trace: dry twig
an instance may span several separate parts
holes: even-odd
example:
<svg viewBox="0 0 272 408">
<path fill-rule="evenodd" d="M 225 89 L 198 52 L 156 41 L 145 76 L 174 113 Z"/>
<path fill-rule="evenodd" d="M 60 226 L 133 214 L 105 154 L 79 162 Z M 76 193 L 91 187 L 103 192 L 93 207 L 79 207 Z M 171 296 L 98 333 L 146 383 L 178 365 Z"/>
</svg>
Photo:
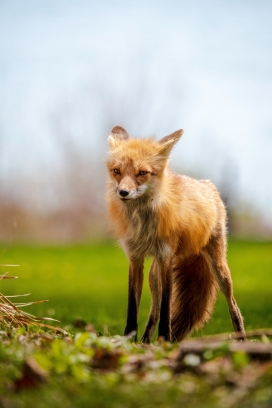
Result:
<svg viewBox="0 0 272 408">
<path fill-rule="evenodd" d="M 8 296 L 6 296 L 0 293 L 0 322 L 9 328 L 13 327 L 17 328 L 30 326 L 30 325 L 44 328 L 48 328 L 62 333 L 67 334 L 64 330 L 58 327 L 43 323 L 43 321 L 59 321 L 51 318 L 43 317 L 37 317 L 26 312 L 23 312 L 20 308 L 36 304 L 47 302 L 47 300 L 42 300 L 33 302 L 21 303 L 14 303 L 8 298 L 14 297 L 27 296 L 31 294 Z M 8 272 L 0 276 L 0 281 L 6 279 L 16 279 L 18 276 L 7 276 Z M 20 266 L 18 265 L 0 265 L 2 267 Z"/>
</svg>

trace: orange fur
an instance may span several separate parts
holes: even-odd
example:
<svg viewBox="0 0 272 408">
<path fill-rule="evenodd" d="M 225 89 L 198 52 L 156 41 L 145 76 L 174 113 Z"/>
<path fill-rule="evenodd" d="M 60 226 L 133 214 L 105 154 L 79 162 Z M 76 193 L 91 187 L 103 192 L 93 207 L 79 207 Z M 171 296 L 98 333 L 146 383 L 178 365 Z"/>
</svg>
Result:
<svg viewBox="0 0 272 408">
<path fill-rule="evenodd" d="M 116 233 L 130 261 L 128 312 L 125 334 L 137 329 L 137 316 L 141 295 L 143 276 L 143 264 L 145 256 L 153 256 L 154 260 L 150 272 L 149 280 L 152 299 L 149 317 L 142 340 L 150 341 L 156 325 L 159 320 L 159 334 L 168 340 L 172 339 L 171 330 L 174 339 L 180 340 L 186 336 L 194 329 L 201 327 L 210 316 L 215 302 L 218 286 L 222 290 L 227 300 L 235 331 L 244 332 L 242 317 L 233 296 L 231 276 L 226 261 L 226 212 L 218 192 L 212 183 L 206 180 L 199 181 L 172 173 L 168 166 L 169 153 L 184 131 L 177 131 L 157 142 L 153 138 L 143 139 L 132 139 L 122 127 L 116 126 L 112 130 L 109 140 L 110 150 L 107 162 L 109 176 L 108 180 L 107 197 L 110 218 Z"/>
<path fill-rule="evenodd" d="M 211 273 L 208 262 L 202 254 L 199 254 L 180 260 L 174 265 L 173 272 L 174 287 L 172 299 L 172 335 L 174 339 L 180 340 L 190 334 L 191 330 L 201 328 L 210 317 L 216 300 L 218 288 L 215 279 Z"/>
</svg>

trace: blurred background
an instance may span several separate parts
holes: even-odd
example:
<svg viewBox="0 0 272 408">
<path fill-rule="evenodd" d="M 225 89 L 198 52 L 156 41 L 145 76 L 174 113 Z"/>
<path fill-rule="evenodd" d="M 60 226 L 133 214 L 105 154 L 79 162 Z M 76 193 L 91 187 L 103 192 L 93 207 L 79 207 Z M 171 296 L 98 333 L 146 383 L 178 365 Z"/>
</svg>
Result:
<svg viewBox="0 0 272 408">
<path fill-rule="evenodd" d="M 141 1 L 44 0 L 0 0 L 0 241 L 5 242 L 27 242 L 60 244 L 94 240 L 110 237 L 110 232 L 106 218 L 105 199 L 107 138 L 113 125 L 120 124 L 132 135 L 141 137 L 153 135 L 160 138 L 182 127 L 185 131 L 184 136 L 173 152 L 171 165 L 174 171 L 200 178 L 209 178 L 217 185 L 228 208 L 231 234 L 238 236 L 272 238 L 272 190 L 271 186 L 272 166 L 272 3 L 264 0 L 254 1 L 243 0 Z"/>
</svg>

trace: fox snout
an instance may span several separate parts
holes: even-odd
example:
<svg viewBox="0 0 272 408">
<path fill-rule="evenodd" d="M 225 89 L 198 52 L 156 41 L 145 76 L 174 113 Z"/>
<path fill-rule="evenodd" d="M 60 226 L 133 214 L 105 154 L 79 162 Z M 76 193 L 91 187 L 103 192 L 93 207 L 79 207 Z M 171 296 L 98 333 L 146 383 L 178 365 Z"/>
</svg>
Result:
<svg viewBox="0 0 272 408">
<path fill-rule="evenodd" d="M 120 196 L 124 198 L 125 197 L 129 195 L 129 191 L 125 189 L 122 189 L 118 191 Z"/>
<path fill-rule="evenodd" d="M 117 193 L 120 199 L 124 200 L 135 199 L 143 195 L 145 192 L 147 188 L 147 186 L 143 184 L 143 185 L 137 187 L 130 190 L 126 188 L 122 187 L 118 187 L 117 189 Z"/>
<path fill-rule="evenodd" d="M 137 194 L 137 185 L 131 176 L 127 175 L 124 175 L 119 182 L 116 190 L 117 194 L 120 199 L 131 199 L 136 198 Z"/>
<path fill-rule="evenodd" d="M 147 186 L 144 184 L 139 185 L 130 177 L 124 177 L 119 183 L 116 188 L 116 192 L 118 196 L 121 200 L 126 200 L 135 199 L 142 195 L 146 190 Z"/>
<path fill-rule="evenodd" d="M 137 190 L 137 188 L 133 188 L 129 189 L 130 188 L 126 187 L 119 185 L 117 188 L 117 194 L 120 199 L 124 200 L 132 199 L 136 198 L 139 194 L 139 193 Z"/>
</svg>

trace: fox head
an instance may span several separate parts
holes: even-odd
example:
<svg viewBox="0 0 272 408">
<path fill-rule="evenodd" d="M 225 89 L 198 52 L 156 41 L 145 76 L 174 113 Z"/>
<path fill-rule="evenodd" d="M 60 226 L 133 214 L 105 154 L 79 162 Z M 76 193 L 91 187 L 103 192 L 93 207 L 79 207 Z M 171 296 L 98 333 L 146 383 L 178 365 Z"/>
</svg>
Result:
<svg viewBox="0 0 272 408">
<path fill-rule="evenodd" d="M 156 142 L 153 138 L 141 139 L 130 138 L 126 130 L 119 126 L 114 126 L 109 137 L 109 143 L 110 149 L 107 164 L 110 179 L 110 183 L 113 187 L 117 197 L 124 201 L 136 199 L 144 195 L 150 195 L 157 184 L 162 178 L 168 161 L 169 155 L 175 143 L 179 140 L 183 133 L 183 130 L 178 130 Z"/>
</svg>

